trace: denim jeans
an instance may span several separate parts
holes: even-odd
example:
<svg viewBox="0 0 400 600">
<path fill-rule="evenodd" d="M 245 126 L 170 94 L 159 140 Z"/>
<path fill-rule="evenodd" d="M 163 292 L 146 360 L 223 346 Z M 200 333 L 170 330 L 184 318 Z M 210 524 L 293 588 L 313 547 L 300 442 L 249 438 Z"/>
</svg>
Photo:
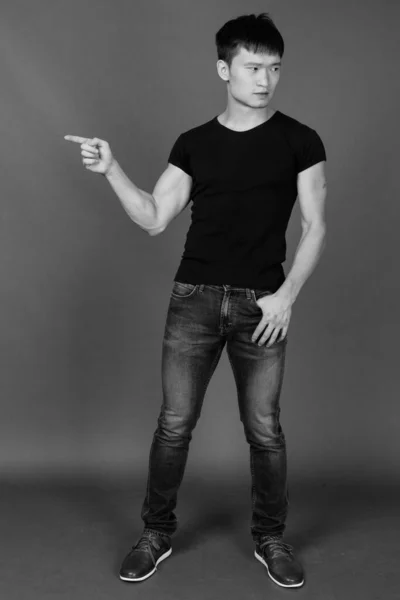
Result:
<svg viewBox="0 0 400 600">
<path fill-rule="evenodd" d="M 171 535 L 176 531 L 178 523 L 175 511 L 178 491 L 184 474 L 192 432 L 200 415 L 206 389 L 219 360 L 225 344 L 236 384 L 240 418 L 250 450 L 251 490 L 252 511 L 250 531 L 255 542 L 263 535 L 283 534 L 288 508 L 287 467 L 285 438 L 279 420 L 280 409 L 279 400 L 283 381 L 287 336 L 281 341 L 276 341 L 269 347 L 251 341 L 251 337 L 262 316 L 262 311 L 255 301 L 272 291 L 220 285 L 191 284 L 174 281 L 167 313 L 162 352 L 162 385 L 163 397 L 156 430 L 151 444 L 146 494 L 141 513 L 146 528 Z"/>
</svg>

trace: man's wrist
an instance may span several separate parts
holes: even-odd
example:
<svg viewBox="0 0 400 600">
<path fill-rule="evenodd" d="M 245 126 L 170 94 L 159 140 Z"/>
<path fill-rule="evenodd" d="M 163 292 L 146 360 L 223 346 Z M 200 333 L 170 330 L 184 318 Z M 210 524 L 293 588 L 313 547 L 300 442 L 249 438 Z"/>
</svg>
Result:
<svg viewBox="0 0 400 600">
<path fill-rule="evenodd" d="M 112 178 L 116 173 L 118 169 L 118 164 L 116 160 L 114 159 L 113 159 L 109 167 L 105 173 L 104 172 L 104 176 L 108 179 Z"/>
<path fill-rule="evenodd" d="M 295 302 L 296 299 L 299 292 L 298 285 L 297 287 L 291 279 L 287 278 L 286 279 L 279 289 L 275 292 L 277 296 L 282 298 L 291 305 Z"/>
</svg>

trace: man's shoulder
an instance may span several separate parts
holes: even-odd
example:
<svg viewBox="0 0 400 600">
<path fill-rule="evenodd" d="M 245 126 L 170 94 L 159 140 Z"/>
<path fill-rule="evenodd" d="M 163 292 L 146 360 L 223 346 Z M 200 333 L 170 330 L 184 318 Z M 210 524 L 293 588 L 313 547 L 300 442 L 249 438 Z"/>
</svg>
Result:
<svg viewBox="0 0 400 600">
<path fill-rule="evenodd" d="M 315 133 L 315 129 L 310 125 L 279 110 L 278 109 L 275 121 L 281 131 L 290 139 L 307 139 Z M 179 137 L 184 144 L 191 148 L 191 144 L 197 145 L 203 141 L 208 143 L 210 136 L 218 136 L 219 131 L 216 122 L 216 116 L 205 122 L 183 130 Z"/>
<path fill-rule="evenodd" d="M 207 135 L 215 128 L 213 127 L 215 118 L 211 119 L 198 125 L 196 125 L 188 129 L 184 129 L 180 136 L 185 139 L 183 140 L 189 141 L 193 139 L 198 139 L 205 135 Z"/>
<path fill-rule="evenodd" d="M 309 131 L 314 130 L 312 126 L 291 116 L 286 114 L 279 111 L 280 115 L 280 124 L 290 133 L 297 134 L 306 133 Z"/>
<path fill-rule="evenodd" d="M 282 125 L 281 129 L 284 133 L 284 137 L 288 144 L 295 154 L 297 158 L 298 172 L 303 170 L 316 163 L 326 159 L 326 153 L 324 145 L 317 131 L 309 125 L 288 115 L 282 114 L 280 121 Z"/>
<path fill-rule="evenodd" d="M 215 125 L 216 117 L 214 117 L 201 124 L 192 127 L 183 131 L 181 135 L 189 138 L 203 135 L 215 130 Z M 285 126 L 289 129 L 296 131 L 297 130 L 311 129 L 311 127 L 305 123 L 278 110 L 277 111 L 278 115 L 278 120 L 281 125 Z"/>
</svg>

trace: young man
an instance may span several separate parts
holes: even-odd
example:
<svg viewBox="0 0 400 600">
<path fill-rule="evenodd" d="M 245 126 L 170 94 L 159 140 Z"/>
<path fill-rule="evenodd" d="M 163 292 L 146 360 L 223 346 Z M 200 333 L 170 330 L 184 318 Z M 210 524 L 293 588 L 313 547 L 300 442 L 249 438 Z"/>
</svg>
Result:
<svg viewBox="0 0 400 600">
<path fill-rule="evenodd" d="M 172 288 L 163 341 L 162 366 L 163 401 L 151 447 L 146 493 L 141 514 L 144 524 L 142 536 L 123 561 L 119 575 L 124 581 L 143 581 L 155 572 L 159 563 L 171 554 L 171 537 L 177 528 L 176 506 L 178 489 L 183 478 L 192 432 L 200 415 L 204 395 L 225 344 L 236 382 L 241 419 L 250 448 L 252 507 L 251 533 L 255 543 L 255 556 L 266 568 L 271 579 L 282 587 L 300 587 L 304 582 L 303 569 L 283 537 L 288 509 L 287 471 L 285 437 L 279 422 L 279 400 L 283 380 L 287 335 L 293 304 L 301 288 L 313 270 L 323 249 L 325 236 L 324 209 L 326 186 L 324 172 L 325 150 L 317 131 L 269 106 L 279 79 L 284 46 L 281 36 L 268 14 L 246 15 L 227 22 L 216 34 L 218 74 L 227 86 L 227 106 L 222 114 L 179 135 L 171 151 L 168 165 L 151 194 L 137 188 L 126 176 L 112 155 L 108 143 L 103 140 L 66 136 L 69 140 L 81 143 L 83 162 L 88 169 L 105 175 L 132 220 L 151 235 L 157 235 L 192 201 L 192 219 L 182 257 Z M 286 251 L 285 235 L 292 208 L 298 196 L 301 209 L 303 232 L 291 270 L 286 278 L 282 267 Z"/>
</svg>

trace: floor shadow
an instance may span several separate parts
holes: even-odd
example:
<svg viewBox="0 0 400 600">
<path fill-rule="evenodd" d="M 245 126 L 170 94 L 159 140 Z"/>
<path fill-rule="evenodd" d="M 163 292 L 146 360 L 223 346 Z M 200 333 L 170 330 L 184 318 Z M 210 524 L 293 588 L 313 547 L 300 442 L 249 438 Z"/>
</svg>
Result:
<svg viewBox="0 0 400 600">
<path fill-rule="evenodd" d="M 20 511 L 26 511 L 26 505 L 30 507 L 29 518 L 43 523 L 43 527 L 51 527 L 51 521 L 63 519 L 66 524 L 89 526 L 100 533 L 104 551 L 117 563 L 140 536 L 143 526 L 140 515 L 146 481 L 144 473 L 137 473 L 129 479 L 89 478 L 76 478 L 60 481 L 50 479 L 42 481 L 4 480 L 0 483 L 1 493 L 1 520 L 6 519 L 9 526 L 23 523 Z M 322 482 L 318 477 L 293 480 L 289 488 L 290 506 L 285 539 L 299 550 L 305 550 L 330 537 L 341 536 L 355 528 L 368 530 L 370 526 L 375 536 L 377 529 L 376 519 L 381 519 L 381 529 L 388 527 L 398 528 L 400 524 L 398 507 L 400 500 L 400 484 L 387 481 L 348 480 L 342 474 L 341 478 Z M 178 497 L 177 514 L 180 525 L 173 537 L 174 553 L 183 553 L 206 544 L 209 539 L 230 538 L 230 543 L 237 545 L 245 555 L 254 546 L 250 534 L 250 490 L 248 482 L 230 477 L 218 477 L 214 474 L 209 476 L 191 475 L 184 479 Z"/>
</svg>

